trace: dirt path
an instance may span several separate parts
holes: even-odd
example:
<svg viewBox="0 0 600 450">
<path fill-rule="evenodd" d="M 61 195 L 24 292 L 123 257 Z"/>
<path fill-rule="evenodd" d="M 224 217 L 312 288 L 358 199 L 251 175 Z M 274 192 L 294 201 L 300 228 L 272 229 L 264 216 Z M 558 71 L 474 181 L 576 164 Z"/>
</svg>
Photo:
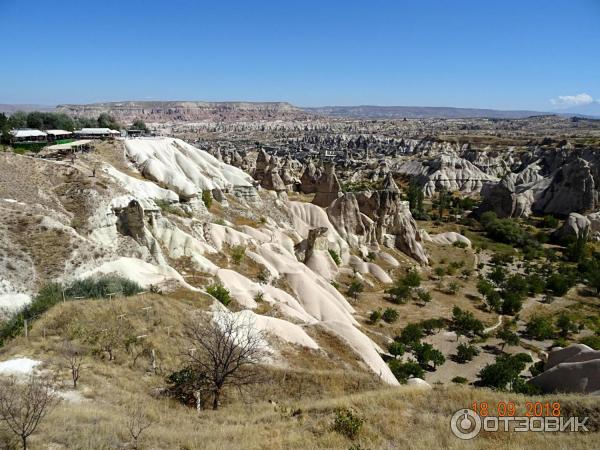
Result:
<svg viewBox="0 0 600 450">
<path fill-rule="evenodd" d="M 490 327 L 483 329 L 484 333 L 488 334 L 493 331 L 495 330 L 502 325 L 503 321 L 503 317 L 501 314 L 498 318 L 498 322 L 494 325 Z"/>
</svg>

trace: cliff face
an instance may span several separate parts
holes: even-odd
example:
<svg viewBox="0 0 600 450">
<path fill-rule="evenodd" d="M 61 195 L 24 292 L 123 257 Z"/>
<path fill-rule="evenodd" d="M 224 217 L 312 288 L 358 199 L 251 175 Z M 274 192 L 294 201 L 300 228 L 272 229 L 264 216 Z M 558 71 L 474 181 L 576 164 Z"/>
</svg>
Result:
<svg viewBox="0 0 600 450">
<path fill-rule="evenodd" d="M 129 102 L 116 102 L 85 104 L 68 104 L 58 105 L 55 110 L 79 117 L 96 117 L 102 113 L 109 113 L 118 120 L 125 122 L 130 122 L 136 119 L 141 119 L 148 122 L 190 122 L 206 120 L 222 121 L 251 120 L 295 119 L 309 117 L 308 113 L 286 102 L 224 102 L 156 101 L 133 101 Z"/>
</svg>

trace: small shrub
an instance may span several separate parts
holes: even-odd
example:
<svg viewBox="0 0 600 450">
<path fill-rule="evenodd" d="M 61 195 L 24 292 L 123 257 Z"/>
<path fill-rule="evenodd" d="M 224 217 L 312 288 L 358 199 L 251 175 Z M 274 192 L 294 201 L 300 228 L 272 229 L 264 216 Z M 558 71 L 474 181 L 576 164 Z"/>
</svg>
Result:
<svg viewBox="0 0 600 450">
<path fill-rule="evenodd" d="M 213 199 L 212 194 L 210 190 L 203 190 L 202 193 L 202 200 L 204 204 L 207 209 L 210 209 Z"/>
<path fill-rule="evenodd" d="M 455 241 L 452 245 L 455 247 L 463 249 L 467 248 L 467 243 L 463 241 Z"/>
<path fill-rule="evenodd" d="M 406 384 L 406 383 L 410 377 L 423 378 L 425 372 L 421 366 L 417 363 L 413 361 L 404 362 L 394 359 L 388 362 L 391 371 L 399 382 L 402 384 Z"/>
<path fill-rule="evenodd" d="M 409 270 L 404 278 L 404 284 L 412 288 L 414 288 L 419 287 L 421 283 L 421 279 L 420 275 L 418 271 L 413 269 L 414 270 Z"/>
<path fill-rule="evenodd" d="M 536 376 L 542 373 L 545 365 L 544 361 L 541 360 L 537 362 L 530 366 L 529 370 L 532 376 Z"/>
<path fill-rule="evenodd" d="M 455 376 L 451 381 L 456 384 L 467 384 L 468 382 L 469 381 L 465 378 L 460 376 Z"/>
<path fill-rule="evenodd" d="M 328 249 L 328 252 L 334 262 L 337 266 L 340 266 L 342 261 L 340 257 L 336 251 L 331 249 Z"/>
<path fill-rule="evenodd" d="M 595 350 L 600 350 L 600 336 L 587 336 L 580 339 L 580 343 L 588 346 Z"/>
<path fill-rule="evenodd" d="M 399 315 L 398 311 L 392 308 L 388 308 L 382 313 L 382 318 L 385 322 L 390 323 L 396 322 L 399 316 Z"/>
<path fill-rule="evenodd" d="M 385 291 L 389 295 L 389 299 L 392 303 L 397 304 L 402 304 L 410 297 L 412 292 L 412 288 L 400 281 L 401 282 L 397 282 L 395 286 Z"/>
<path fill-rule="evenodd" d="M 374 310 L 376 311 L 372 311 L 369 317 L 369 321 L 371 324 L 375 324 L 381 319 L 382 315 L 382 313 L 378 310 Z"/>
<path fill-rule="evenodd" d="M 361 281 L 355 280 L 350 285 L 348 289 L 348 295 L 352 296 L 355 300 L 358 296 L 358 294 L 364 290 L 364 287 Z"/>
<path fill-rule="evenodd" d="M 254 298 L 253 298 L 256 303 L 260 303 L 264 301 L 264 293 L 262 292 L 257 292 L 254 296 Z"/>
<path fill-rule="evenodd" d="M 404 354 L 406 350 L 406 349 L 405 345 L 399 342 L 395 341 L 393 341 L 393 342 L 389 344 L 388 349 L 389 353 L 394 356 L 400 356 Z"/>
<path fill-rule="evenodd" d="M 457 282 L 456 281 L 452 281 L 448 286 L 446 292 L 451 295 L 453 295 L 457 294 L 460 289 L 461 285 Z"/>
<path fill-rule="evenodd" d="M 454 359 L 459 363 L 462 364 L 472 360 L 473 358 L 479 354 L 479 350 L 474 346 L 466 344 L 460 343 L 457 348 L 457 353 Z"/>
<path fill-rule="evenodd" d="M 106 298 L 112 295 L 123 295 L 128 296 L 135 295 L 143 290 L 137 283 L 125 278 L 117 276 L 108 275 L 97 278 L 91 277 L 82 280 L 78 280 L 71 284 L 65 291 L 65 295 L 73 298 L 77 297 L 92 298 Z"/>
<path fill-rule="evenodd" d="M 558 297 L 564 296 L 567 293 L 571 286 L 570 280 L 564 275 L 560 273 L 556 272 L 547 278 L 546 288 L 554 295 Z"/>
<path fill-rule="evenodd" d="M 179 205 L 171 203 L 165 200 L 161 199 L 155 199 L 154 201 L 164 214 L 171 214 L 176 215 L 182 217 L 186 217 L 188 218 L 192 216 L 192 214 L 188 212 L 183 210 Z"/>
<path fill-rule="evenodd" d="M 268 281 L 269 283 L 271 277 L 271 273 L 266 268 L 261 270 L 257 276 L 257 279 L 260 284 L 268 284 Z M 332 286 L 333 284 L 335 282 L 332 282 Z"/>
<path fill-rule="evenodd" d="M 229 290 L 225 288 L 222 284 L 218 283 L 207 287 L 206 292 L 215 298 L 225 306 L 228 306 L 231 302 L 231 298 Z"/>
<path fill-rule="evenodd" d="M 24 327 L 24 320 L 30 321 L 35 318 L 40 316 L 56 304 L 62 301 L 62 286 L 56 283 L 52 283 L 43 287 L 37 295 L 33 299 L 31 303 L 23 307 L 20 311 L 16 312 L 6 321 L 1 324 L 0 329 L 0 346 L 4 344 L 7 340 L 16 336 L 21 333 Z"/>
<path fill-rule="evenodd" d="M 338 409 L 334 419 L 333 430 L 350 439 L 355 439 L 358 435 L 364 423 L 364 419 L 359 416 L 349 408 L 345 408 L 343 409 Z"/>
<path fill-rule="evenodd" d="M 231 255 L 234 265 L 238 265 L 241 263 L 245 256 L 246 251 L 246 247 L 242 245 L 236 245 L 238 246 L 233 246 L 231 249 Z"/>
<path fill-rule="evenodd" d="M 429 303 L 432 299 L 431 293 L 423 289 L 419 289 L 418 291 L 417 289 L 417 296 L 420 301 L 426 304 L 427 303 Z"/>
<path fill-rule="evenodd" d="M 552 346 L 553 347 L 559 347 L 563 348 L 568 346 L 569 345 L 569 341 L 564 337 L 560 336 L 553 341 Z"/>
<path fill-rule="evenodd" d="M 538 225 L 541 227 L 546 228 L 554 228 L 558 227 L 559 223 L 558 219 L 556 217 L 549 215 L 545 215 L 539 223 Z"/>
</svg>

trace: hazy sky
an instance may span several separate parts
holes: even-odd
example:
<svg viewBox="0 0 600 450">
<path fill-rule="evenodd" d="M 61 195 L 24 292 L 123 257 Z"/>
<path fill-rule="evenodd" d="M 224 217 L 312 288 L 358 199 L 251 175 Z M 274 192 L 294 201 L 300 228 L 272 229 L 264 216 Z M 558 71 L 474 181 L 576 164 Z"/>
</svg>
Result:
<svg viewBox="0 0 600 450">
<path fill-rule="evenodd" d="M 0 0 L 0 33 L 3 43 L 0 59 L 0 103 L 55 103 L 158 99 L 288 101 L 301 106 L 367 104 L 449 106 L 549 110 L 572 105 L 597 104 L 600 94 L 600 0 L 401 1 L 303 0 L 252 1 L 132 0 L 76 1 Z"/>
</svg>

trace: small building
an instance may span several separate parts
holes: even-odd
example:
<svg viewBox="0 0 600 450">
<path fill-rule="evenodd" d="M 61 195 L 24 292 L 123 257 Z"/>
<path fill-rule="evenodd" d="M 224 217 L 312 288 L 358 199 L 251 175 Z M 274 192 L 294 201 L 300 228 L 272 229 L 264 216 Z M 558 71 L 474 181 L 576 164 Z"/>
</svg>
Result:
<svg viewBox="0 0 600 450">
<path fill-rule="evenodd" d="M 328 160 L 334 159 L 338 154 L 339 153 L 335 150 L 327 148 L 323 148 L 319 151 L 321 159 Z"/>
<path fill-rule="evenodd" d="M 93 141 L 89 140 L 76 140 L 71 142 L 60 144 L 51 145 L 46 147 L 38 153 L 37 157 L 52 159 L 64 159 L 71 156 L 77 152 L 87 152 L 92 150 Z"/>
<path fill-rule="evenodd" d="M 11 131 L 13 143 L 20 142 L 18 143 L 33 142 L 47 142 L 47 135 L 45 132 L 35 129 L 17 129 Z"/>
<path fill-rule="evenodd" d="M 136 129 L 129 129 L 127 130 L 126 131 L 126 136 L 131 137 L 138 137 L 143 135 L 144 134 L 144 130 Z"/>
<path fill-rule="evenodd" d="M 83 128 L 74 132 L 74 133 L 78 138 L 91 139 L 100 139 L 113 138 L 122 134 L 118 131 L 107 128 Z"/>
<path fill-rule="evenodd" d="M 47 136 L 48 141 L 54 141 L 58 140 L 69 139 L 73 134 L 72 132 L 64 130 L 57 129 L 53 129 L 51 130 L 46 130 Z"/>
</svg>

